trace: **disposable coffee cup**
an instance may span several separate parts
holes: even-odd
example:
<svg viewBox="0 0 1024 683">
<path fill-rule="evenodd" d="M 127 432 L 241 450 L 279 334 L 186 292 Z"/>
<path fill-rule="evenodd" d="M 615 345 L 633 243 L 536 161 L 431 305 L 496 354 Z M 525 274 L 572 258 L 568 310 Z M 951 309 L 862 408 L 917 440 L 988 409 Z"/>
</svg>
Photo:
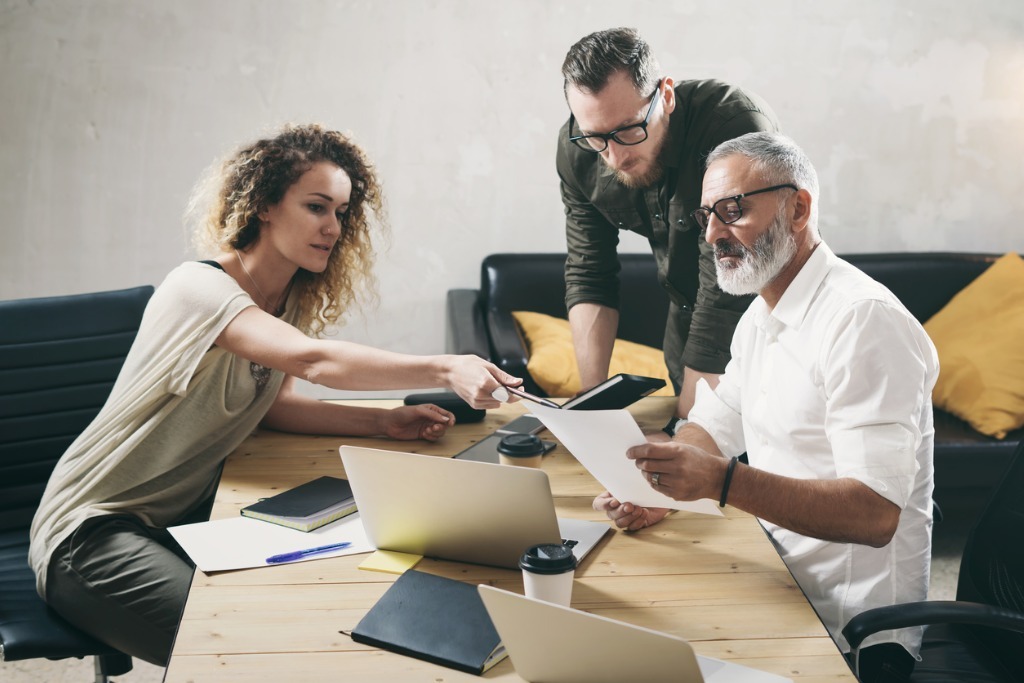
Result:
<svg viewBox="0 0 1024 683">
<path fill-rule="evenodd" d="M 520 559 L 519 565 L 522 570 L 526 596 L 556 604 L 570 606 L 574 574 L 577 562 L 570 548 L 562 544 L 542 544 L 533 546 L 526 550 Z"/>
<path fill-rule="evenodd" d="M 544 449 L 543 444 L 537 436 L 532 434 L 508 434 L 501 439 L 497 447 L 500 464 L 540 468 Z"/>
</svg>

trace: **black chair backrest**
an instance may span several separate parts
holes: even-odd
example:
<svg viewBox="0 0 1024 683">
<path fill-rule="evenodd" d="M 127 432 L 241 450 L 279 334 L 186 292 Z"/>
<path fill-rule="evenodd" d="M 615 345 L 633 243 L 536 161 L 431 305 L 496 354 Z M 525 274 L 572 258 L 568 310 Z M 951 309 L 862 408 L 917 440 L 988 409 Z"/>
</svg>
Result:
<svg viewBox="0 0 1024 683">
<path fill-rule="evenodd" d="M 138 331 L 145 307 L 154 291 L 150 285 L 131 289 L 57 297 L 0 301 L 0 531 L 27 528 L 57 459 L 102 409 Z"/>
<path fill-rule="evenodd" d="M 564 268 L 566 253 L 537 253 L 533 254 L 491 254 L 483 260 L 481 272 L 481 291 L 485 297 L 484 305 L 490 310 L 508 311 L 527 310 L 566 319 Z M 624 339 L 658 348 L 662 348 L 669 303 L 668 295 L 658 282 L 655 262 L 652 254 L 620 254 L 620 318 L 618 335 Z"/>
<path fill-rule="evenodd" d="M 846 254 L 840 256 L 886 286 L 921 323 L 925 322 L 947 304 L 951 298 L 985 271 L 1000 255 L 996 254 L 972 253 L 921 252 L 917 253 Z"/>
<path fill-rule="evenodd" d="M 961 562 L 956 599 L 994 605 L 1024 613 L 1024 442 L 1020 443 L 1014 454 L 1001 482 L 968 538 Z M 1016 676 L 1016 680 L 1024 680 L 1024 635 L 1015 632 L 987 630 L 982 635 L 983 641 Z"/>
</svg>

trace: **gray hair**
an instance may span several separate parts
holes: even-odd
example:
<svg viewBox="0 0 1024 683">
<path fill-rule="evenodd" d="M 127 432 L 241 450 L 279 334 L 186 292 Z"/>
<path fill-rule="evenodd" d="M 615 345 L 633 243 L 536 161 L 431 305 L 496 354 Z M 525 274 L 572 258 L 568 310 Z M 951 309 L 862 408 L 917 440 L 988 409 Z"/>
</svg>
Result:
<svg viewBox="0 0 1024 683">
<path fill-rule="evenodd" d="M 791 183 L 809 192 L 812 198 L 811 214 L 808 225 L 817 235 L 819 186 L 817 173 L 806 153 L 790 138 L 779 133 L 765 132 L 753 132 L 721 143 L 707 156 L 706 167 L 731 155 L 740 155 L 746 157 L 769 185 Z"/>
<path fill-rule="evenodd" d="M 592 33 L 578 41 L 570 48 L 562 65 L 565 92 L 570 84 L 581 91 L 596 94 L 603 89 L 612 75 L 620 71 L 626 71 L 640 95 L 646 96 L 653 92 L 660 77 L 660 68 L 648 45 L 634 28 L 615 28 Z"/>
</svg>

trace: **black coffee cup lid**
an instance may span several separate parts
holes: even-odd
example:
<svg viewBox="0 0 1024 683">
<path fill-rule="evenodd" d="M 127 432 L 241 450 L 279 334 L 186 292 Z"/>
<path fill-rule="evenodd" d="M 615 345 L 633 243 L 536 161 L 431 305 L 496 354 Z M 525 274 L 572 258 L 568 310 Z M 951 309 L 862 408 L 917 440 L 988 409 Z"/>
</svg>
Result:
<svg viewBox="0 0 1024 683">
<path fill-rule="evenodd" d="M 577 566 L 577 561 L 570 548 L 563 544 L 541 544 L 530 547 L 526 550 L 520 559 L 519 565 L 521 569 L 540 574 L 557 574 L 572 570 Z"/>
<path fill-rule="evenodd" d="M 537 455 L 543 453 L 543 445 L 540 439 L 536 435 L 530 434 L 520 434 L 509 434 L 502 437 L 497 447 L 498 452 L 507 456 L 514 457 L 527 457 Z"/>
</svg>

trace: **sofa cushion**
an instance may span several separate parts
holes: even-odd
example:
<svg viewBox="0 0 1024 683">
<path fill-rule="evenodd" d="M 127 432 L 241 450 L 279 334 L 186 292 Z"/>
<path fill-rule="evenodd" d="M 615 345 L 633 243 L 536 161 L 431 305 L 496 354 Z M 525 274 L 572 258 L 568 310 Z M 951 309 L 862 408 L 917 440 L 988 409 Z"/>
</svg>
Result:
<svg viewBox="0 0 1024 683">
<path fill-rule="evenodd" d="M 990 268 L 960 292 L 924 325 L 939 353 L 940 373 L 933 395 L 935 405 L 965 420 L 980 432 L 1002 439 L 1008 432 L 1024 425 L 1024 261 L 1016 254 L 1010 253 L 997 260 Z"/>
<path fill-rule="evenodd" d="M 512 314 L 527 344 L 529 356 L 527 369 L 533 379 L 549 397 L 567 397 L 575 395 L 581 388 L 581 380 L 575 357 L 570 328 L 567 320 L 531 311 L 513 311 Z M 609 375 L 624 373 L 660 378 L 666 381 L 666 386 L 652 395 L 673 395 L 672 386 L 661 350 L 621 339 L 617 339 L 614 344 L 610 366 Z"/>
</svg>

